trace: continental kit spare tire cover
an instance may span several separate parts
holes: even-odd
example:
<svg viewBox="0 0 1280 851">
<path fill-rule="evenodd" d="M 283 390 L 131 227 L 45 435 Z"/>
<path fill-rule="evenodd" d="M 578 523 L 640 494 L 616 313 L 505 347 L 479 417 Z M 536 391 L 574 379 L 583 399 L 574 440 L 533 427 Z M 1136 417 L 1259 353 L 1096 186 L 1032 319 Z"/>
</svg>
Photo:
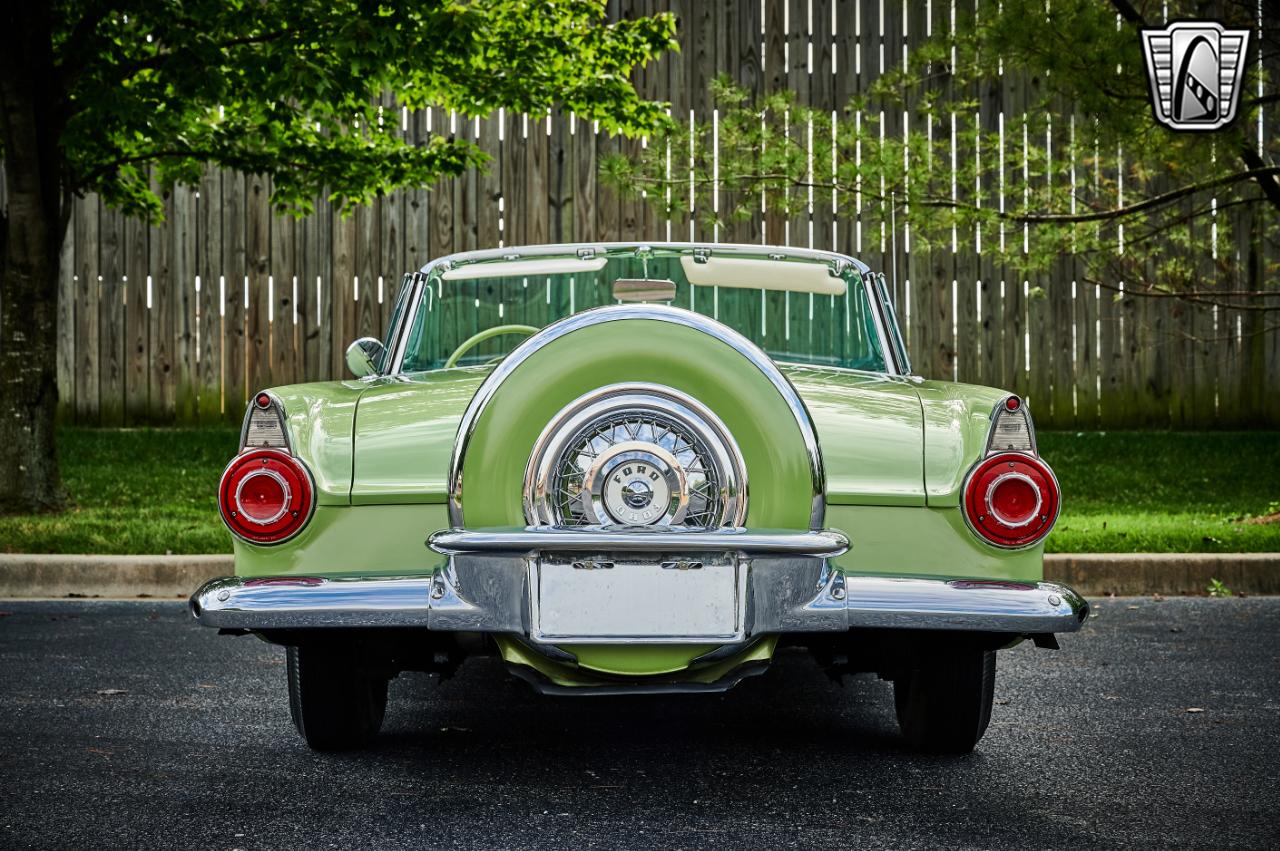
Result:
<svg viewBox="0 0 1280 851">
<path fill-rule="evenodd" d="M 580 313 L 547 327 L 517 347 L 481 385 L 461 423 L 451 477 L 450 511 L 453 525 L 469 529 L 521 526 L 541 522 L 526 506 L 526 475 L 541 434 L 572 404 L 610 385 L 658 385 L 697 401 L 723 425 L 740 455 L 746 479 L 744 525 L 751 528 L 805 530 L 821 525 L 822 470 L 813 423 L 795 391 L 763 352 L 741 335 L 707 317 L 673 307 L 618 304 Z M 619 674 L 655 674 L 680 670 L 715 646 L 699 645 L 565 645 L 584 667 Z"/>
</svg>

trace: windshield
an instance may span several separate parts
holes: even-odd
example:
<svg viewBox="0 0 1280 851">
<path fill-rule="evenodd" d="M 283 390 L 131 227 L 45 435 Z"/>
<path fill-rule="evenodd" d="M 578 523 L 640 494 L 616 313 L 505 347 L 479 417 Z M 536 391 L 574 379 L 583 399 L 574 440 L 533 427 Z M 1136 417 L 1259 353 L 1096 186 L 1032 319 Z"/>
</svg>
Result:
<svg viewBox="0 0 1280 851">
<path fill-rule="evenodd" d="M 400 371 L 408 372 L 496 363 L 538 328 L 587 309 L 622 303 L 658 303 L 688 309 L 715 319 L 747 337 L 776 361 L 883 372 L 887 368 L 872 310 L 858 267 L 845 261 L 787 258 L 777 249 L 763 249 L 761 254 L 680 247 L 568 248 L 562 254 L 508 255 L 502 259 L 458 263 L 433 269 L 412 312 Z"/>
</svg>

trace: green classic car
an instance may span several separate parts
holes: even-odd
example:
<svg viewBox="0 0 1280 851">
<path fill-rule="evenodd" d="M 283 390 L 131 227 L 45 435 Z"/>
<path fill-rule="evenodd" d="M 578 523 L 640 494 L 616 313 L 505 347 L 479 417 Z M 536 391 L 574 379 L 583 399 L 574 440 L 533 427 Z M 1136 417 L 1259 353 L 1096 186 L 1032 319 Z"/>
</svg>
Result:
<svg viewBox="0 0 1280 851">
<path fill-rule="evenodd" d="M 972 751 L 991 717 L 996 651 L 1028 639 L 1045 648 L 1084 622 L 1089 605 L 1071 589 L 1042 581 L 1043 543 L 1059 512 L 1059 485 L 1038 452 L 1027 405 L 1007 391 L 920 378 L 911 371 L 883 276 L 850 256 L 798 248 L 715 244 L 608 243 L 507 248 L 445 256 L 404 279 L 385 340 L 357 340 L 346 355 L 356 379 L 265 389 L 248 406 L 240 446 L 219 484 L 220 512 L 235 538 L 236 576 L 209 581 L 191 597 L 191 610 L 201 624 L 285 645 L 292 719 L 310 747 L 333 750 L 366 744 L 382 725 L 390 678 L 405 670 L 448 673 L 470 654 L 492 653 L 540 692 L 561 695 L 722 691 L 766 669 L 779 645 L 804 646 L 834 673 L 870 672 L 893 681 L 898 721 L 907 740 L 922 751 Z"/>
</svg>

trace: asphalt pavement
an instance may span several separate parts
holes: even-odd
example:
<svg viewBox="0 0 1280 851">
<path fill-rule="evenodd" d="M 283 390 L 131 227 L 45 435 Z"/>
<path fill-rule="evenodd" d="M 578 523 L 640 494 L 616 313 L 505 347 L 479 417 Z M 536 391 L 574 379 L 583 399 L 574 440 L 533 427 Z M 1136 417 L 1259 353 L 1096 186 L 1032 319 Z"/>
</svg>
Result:
<svg viewBox="0 0 1280 851">
<path fill-rule="evenodd" d="M 1277 847 L 1280 830 L 1280 598 L 1095 600 L 1096 616 L 1056 652 L 1024 646 L 1000 654 L 993 721 L 976 754 L 961 758 L 920 757 L 905 750 L 896 733 L 890 685 L 866 676 L 835 683 L 798 651 L 781 655 L 769 672 L 724 695 L 578 699 L 540 697 L 491 659 L 471 660 L 447 682 L 414 673 L 393 681 L 387 723 L 373 750 L 326 756 L 308 751 L 288 721 L 283 650 L 249 637 L 223 637 L 195 625 L 179 604 L 164 602 L 0 602 L 0 847 L 259 848 L 309 847 L 592 848 L 1143 847 Z"/>
</svg>

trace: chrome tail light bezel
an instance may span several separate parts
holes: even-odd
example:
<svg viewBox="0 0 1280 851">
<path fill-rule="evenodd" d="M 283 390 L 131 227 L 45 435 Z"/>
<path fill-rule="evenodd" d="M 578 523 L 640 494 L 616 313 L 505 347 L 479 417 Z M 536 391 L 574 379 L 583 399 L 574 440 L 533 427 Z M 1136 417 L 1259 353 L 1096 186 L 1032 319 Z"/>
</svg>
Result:
<svg viewBox="0 0 1280 851">
<path fill-rule="evenodd" d="M 218 485 L 218 505 L 221 518 L 232 535 L 241 541 L 257 546 L 274 546 L 291 540 L 306 528 L 314 514 L 316 505 L 316 489 L 314 477 L 306 464 L 296 456 L 288 436 L 284 406 L 276 394 L 264 390 L 255 394 L 248 404 L 242 427 L 238 453 L 224 469 Z M 269 522 L 241 518 L 239 500 L 244 483 L 263 473 L 280 481 L 285 499 L 284 509 Z"/>
<path fill-rule="evenodd" d="M 1003 550 L 1022 550 L 1041 544 L 1056 524 L 1061 508 L 1061 489 L 1052 468 L 1039 456 L 1033 422 L 1024 399 L 1010 393 L 999 400 L 993 411 L 983 454 L 971 467 L 963 480 L 960 492 L 960 508 L 966 524 L 975 537 L 984 544 Z M 988 504 L 995 486 L 1010 474 L 1030 482 L 1037 492 L 1037 509 L 1025 522 L 1013 524 L 1003 522 Z M 1003 466 L 1007 469 L 989 476 Z"/>
<path fill-rule="evenodd" d="M 278 545 L 293 538 L 307 526 L 315 510 L 315 487 L 313 478 L 307 466 L 292 455 L 277 449 L 251 449 L 236 456 L 225 469 L 219 482 L 218 495 L 219 510 L 224 523 L 234 536 L 245 542 L 260 546 Z M 241 518 L 239 496 L 243 483 L 263 472 L 286 482 L 283 487 L 286 503 L 283 511 L 269 522 Z"/>
</svg>

